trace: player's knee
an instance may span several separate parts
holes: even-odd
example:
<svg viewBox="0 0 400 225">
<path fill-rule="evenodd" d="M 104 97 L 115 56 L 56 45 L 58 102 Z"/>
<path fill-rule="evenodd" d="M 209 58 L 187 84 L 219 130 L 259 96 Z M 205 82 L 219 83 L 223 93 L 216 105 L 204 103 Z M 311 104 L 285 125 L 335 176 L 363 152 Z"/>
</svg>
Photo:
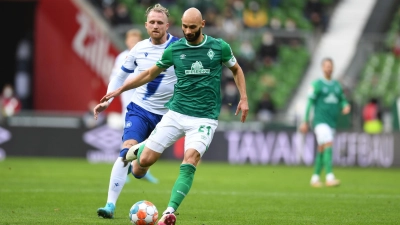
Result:
<svg viewBox="0 0 400 225">
<path fill-rule="evenodd" d="M 155 160 L 153 159 L 154 158 L 148 155 L 141 155 L 141 156 L 138 160 L 140 166 L 143 167 L 148 167 L 152 165 L 153 163 L 154 165 Z"/>
<path fill-rule="evenodd" d="M 123 148 L 128 148 L 128 149 L 137 144 L 138 142 L 136 140 L 130 139 L 131 140 L 127 140 L 123 142 Z"/>
<path fill-rule="evenodd" d="M 186 164 L 193 164 L 191 165 L 197 166 L 198 162 L 200 161 L 201 157 L 200 153 L 197 150 L 193 149 L 188 149 L 185 153 L 183 163 Z"/>
</svg>

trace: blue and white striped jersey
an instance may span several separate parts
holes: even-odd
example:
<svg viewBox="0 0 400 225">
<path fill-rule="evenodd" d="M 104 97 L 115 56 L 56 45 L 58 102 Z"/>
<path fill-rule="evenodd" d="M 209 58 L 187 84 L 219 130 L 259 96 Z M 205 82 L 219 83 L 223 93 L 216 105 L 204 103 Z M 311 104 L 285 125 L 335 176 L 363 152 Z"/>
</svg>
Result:
<svg viewBox="0 0 400 225">
<path fill-rule="evenodd" d="M 167 40 L 164 44 L 158 45 L 152 44 L 151 39 L 146 39 L 137 43 L 130 51 L 118 74 L 110 81 L 107 92 L 110 92 L 120 87 L 130 74 L 134 72 L 137 73 L 143 72 L 155 64 L 161 57 L 165 49 L 172 43 L 179 39 L 169 34 L 168 33 Z M 163 105 L 173 96 L 174 86 L 177 80 L 173 66 L 163 72 L 152 81 L 137 88 L 131 99 L 131 101 L 148 111 L 159 115 L 163 115 L 169 110 Z"/>
</svg>

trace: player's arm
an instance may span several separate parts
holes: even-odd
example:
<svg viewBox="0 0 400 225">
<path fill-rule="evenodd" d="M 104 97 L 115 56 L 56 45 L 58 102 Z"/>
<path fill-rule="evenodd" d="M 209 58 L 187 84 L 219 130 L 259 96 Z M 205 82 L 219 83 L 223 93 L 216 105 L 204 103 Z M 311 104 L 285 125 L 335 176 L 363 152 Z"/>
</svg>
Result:
<svg viewBox="0 0 400 225">
<path fill-rule="evenodd" d="M 339 98 L 340 104 L 342 108 L 342 114 L 346 114 L 350 113 L 351 109 L 349 102 L 347 100 L 343 90 L 342 87 L 340 87 L 341 93 Z"/>
<path fill-rule="evenodd" d="M 221 40 L 222 44 L 222 60 L 225 66 L 226 66 L 232 71 L 234 80 L 239 91 L 240 97 L 240 101 L 239 101 L 235 115 L 238 115 L 239 111 L 242 111 L 241 120 L 241 122 L 245 122 L 249 110 L 247 94 L 246 90 L 246 86 L 244 74 L 242 69 L 236 60 L 229 45 L 225 42 Z"/>
<path fill-rule="evenodd" d="M 119 95 L 123 92 L 143 85 L 151 81 L 157 77 L 160 73 L 171 66 L 172 58 L 172 53 L 170 49 L 171 48 L 167 48 L 163 54 L 162 58 L 154 65 L 133 78 L 128 80 L 120 87 L 114 91 L 109 93 L 102 98 L 101 102 L 107 101 L 110 99 Z"/>
<path fill-rule="evenodd" d="M 111 93 L 112 92 L 123 85 L 124 82 L 129 75 L 129 74 L 133 72 L 136 67 L 135 60 L 136 60 L 135 56 L 136 48 L 133 48 L 129 53 L 126 59 L 122 59 L 121 58 L 121 54 L 117 56 L 114 62 L 114 66 L 112 71 L 111 72 L 110 77 L 110 81 L 107 88 L 107 93 Z M 93 110 L 95 120 L 96 119 L 97 119 L 99 113 L 100 113 L 108 108 L 108 107 L 111 103 L 113 99 L 114 98 L 110 98 L 108 101 L 104 101 L 95 106 Z M 120 62 L 124 60 L 123 63 Z"/>
<path fill-rule="evenodd" d="M 110 82 L 107 89 L 107 93 L 110 93 L 116 90 L 123 85 L 125 81 L 130 74 L 134 72 L 137 66 L 136 61 L 137 48 L 135 45 L 135 47 L 131 49 L 128 55 L 121 66 L 118 65 L 116 66 L 121 68 L 116 72 L 111 74 Z M 112 98 L 108 100 L 109 104 L 114 99 Z"/>
<path fill-rule="evenodd" d="M 310 112 L 313 107 L 318 94 L 318 88 L 316 84 L 317 83 L 313 83 L 310 88 L 308 92 L 308 96 L 306 108 L 304 116 L 303 121 L 299 128 L 301 132 L 305 133 L 308 132 L 308 124 L 309 120 Z"/>
<path fill-rule="evenodd" d="M 141 86 L 151 81 L 157 77 L 161 72 L 165 70 L 166 69 L 161 68 L 156 65 L 151 66 L 148 70 L 144 71 L 138 75 L 133 78 L 126 81 L 122 86 L 115 90 L 106 94 L 106 95 L 99 101 L 104 102 L 119 95 L 125 91 Z"/>
</svg>

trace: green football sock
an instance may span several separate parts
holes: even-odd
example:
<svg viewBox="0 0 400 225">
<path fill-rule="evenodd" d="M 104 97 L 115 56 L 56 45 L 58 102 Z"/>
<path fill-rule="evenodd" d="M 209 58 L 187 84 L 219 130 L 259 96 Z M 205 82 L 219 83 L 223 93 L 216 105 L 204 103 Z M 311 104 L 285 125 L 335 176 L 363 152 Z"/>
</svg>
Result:
<svg viewBox="0 0 400 225">
<path fill-rule="evenodd" d="M 180 172 L 178 177 L 173 187 L 170 199 L 168 206 L 173 208 L 176 210 L 180 205 L 185 197 L 188 193 L 192 185 L 196 168 L 194 165 L 190 164 L 182 164 L 180 167 Z"/>
<path fill-rule="evenodd" d="M 323 153 L 318 151 L 316 155 L 315 161 L 314 164 L 314 174 L 319 175 L 320 175 L 321 171 L 322 171 L 323 163 Z"/>
<path fill-rule="evenodd" d="M 323 161 L 325 169 L 325 173 L 327 174 L 332 173 L 332 147 L 330 146 L 331 147 L 326 147 L 323 152 Z"/>
</svg>

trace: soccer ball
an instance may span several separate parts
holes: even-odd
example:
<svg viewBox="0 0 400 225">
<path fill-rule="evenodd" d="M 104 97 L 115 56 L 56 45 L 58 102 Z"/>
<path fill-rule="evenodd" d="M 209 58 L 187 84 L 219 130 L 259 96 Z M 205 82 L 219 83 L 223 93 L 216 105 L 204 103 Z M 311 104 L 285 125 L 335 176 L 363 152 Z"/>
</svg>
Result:
<svg viewBox="0 0 400 225">
<path fill-rule="evenodd" d="M 158 212 L 156 206 L 152 203 L 148 201 L 144 200 L 136 203 L 132 206 L 129 212 L 129 218 L 132 224 L 137 225 L 152 225 L 156 224 L 158 217 Z"/>
</svg>

